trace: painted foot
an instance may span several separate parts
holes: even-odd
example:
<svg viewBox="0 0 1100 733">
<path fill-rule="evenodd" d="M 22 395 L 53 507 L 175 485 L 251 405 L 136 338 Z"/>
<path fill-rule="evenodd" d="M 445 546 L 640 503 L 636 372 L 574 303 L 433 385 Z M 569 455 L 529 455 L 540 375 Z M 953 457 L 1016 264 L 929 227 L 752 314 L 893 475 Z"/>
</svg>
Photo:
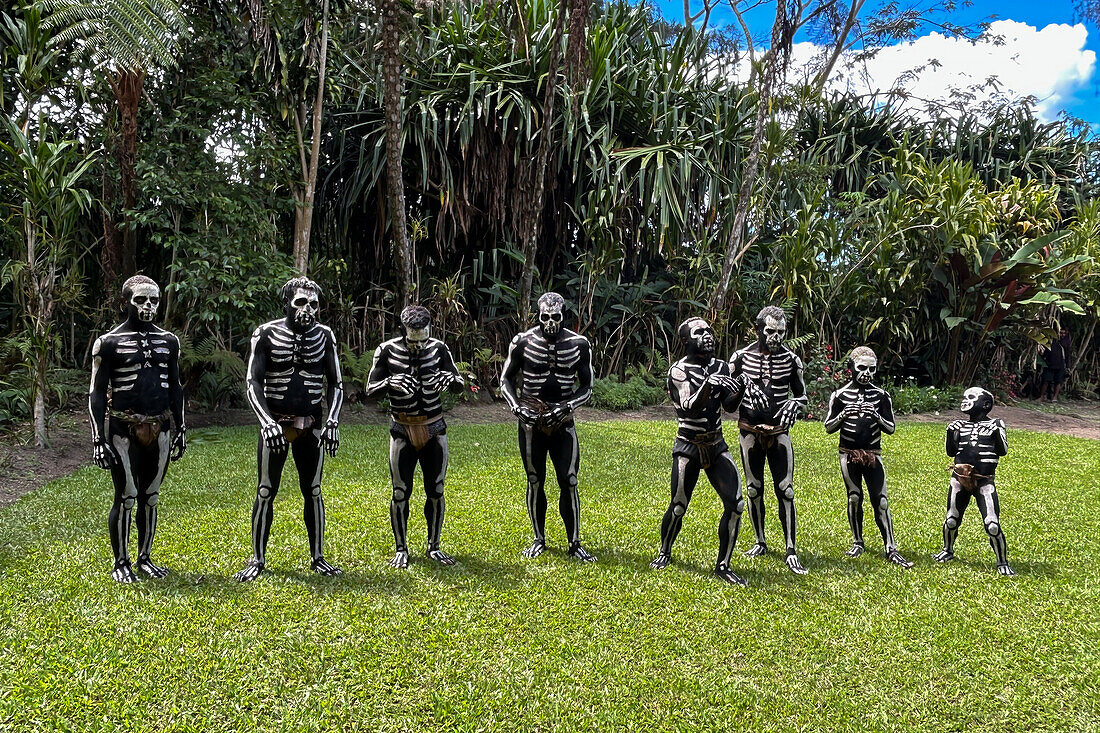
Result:
<svg viewBox="0 0 1100 733">
<path fill-rule="evenodd" d="M 913 568 L 914 564 L 912 561 L 909 561 L 896 550 L 892 550 L 884 555 L 885 559 L 889 562 L 897 565 L 905 569 Z"/>
<path fill-rule="evenodd" d="M 1014 577 L 1018 574 L 1006 563 L 997 566 L 997 570 L 1000 575 L 1008 577 Z"/>
<path fill-rule="evenodd" d="M 234 578 L 242 582 L 251 582 L 258 578 L 265 570 L 265 564 L 253 558 L 246 563 L 245 567 L 234 575 Z"/>
<path fill-rule="evenodd" d="M 661 552 L 650 562 L 650 567 L 654 569 L 662 569 L 668 566 L 672 560 L 671 555 Z"/>
<path fill-rule="evenodd" d="M 944 549 L 933 555 L 933 560 L 939 563 L 945 563 L 955 559 L 953 552 L 946 549 Z"/>
<path fill-rule="evenodd" d="M 342 569 L 327 562 L 323 557 L 315 558 L 311 563 L 311 570 L 323 576 L 330 577 L 342 574 Z"/>
<path fill-rule="evenodd" d="M 133 583 L 138 582 L 139 578 L 134 572 L 129 561 L 120 561 L 115 564 L 111 574 L 112 579 L 119 583 Z"/>
<path fill-rule="evenodd" d="M 762 556 L 768 552 L 767 543 L 759 542 L 744 553 L 745 557 L 753 558 Z"/>
<path fill-rule="evenodd" d="M 717 568 L 713 571 L 715 576 L 729 584 L 739 586 L 747 586 L 746 580 L 727 568 Z"/>
<path fill-rule="evenodd" d="M 447 566 L 452 566 L 456 564 L 456 560 L 439 549 L 429 549 L 427 552 L 427 556 L 431 559 L 436 561 L 442 565 Z"/>
<path fill-rule="evenodd" d="M 568 551 L 569 556 L 581 562 L 596 562 L 597 558 L 586 550 L 579 542 L 570 544 Z"/>
<path fill-rule="evenodd" d="M 802 566 L 795 554 L 788 554 L 786 557 L 786 562 L 790 570 L 795 573 L 801 575 L 805 575 L 809 572 L 806 568 Z"/>
<path fill-rule="evenodd" d="M 409 554 L 407 550 L 397 550 L 394 556 L 389 563 L 390 567 L 398 569 L 404 569 L 408 567 L 409 561 Z"/>
<path fill-rule="evenodd" d="M 531 558 L 536 558 L 543 553 L 546 548 L 546 545 L 544 541 L 536 538 L 529 547 L 521 553 L 524 557 Z"/>
<path fill-rule="evenodd" d="M 136 565 L 137 569 L 151 578 L 159 579 L 165 577 L 169 574 L 169 569 L 165 567 L 156 566 L 149 558 L 139 558 Z"/>
<path fill-rule="evenodd" d="M 861 542 L 854 542 L 851 548 L 844 553 L 848 558 L 856 558 L 863 554 L 866 546 Z"/>
</svg>

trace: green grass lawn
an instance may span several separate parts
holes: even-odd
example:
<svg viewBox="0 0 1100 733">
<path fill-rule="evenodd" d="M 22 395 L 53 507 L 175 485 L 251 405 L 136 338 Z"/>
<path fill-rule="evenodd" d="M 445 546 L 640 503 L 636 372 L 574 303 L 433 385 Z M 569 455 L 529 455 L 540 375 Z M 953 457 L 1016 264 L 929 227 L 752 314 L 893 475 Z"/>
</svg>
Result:
<svg viewBox="0 0 1100 733">
<path fill-rule="evenodd" d="M 712 577 L 720 502 L 702 480 L 669 569 L 650 571 L 668 491 L 672 423 L 580 424 L 582 536 L 600 562 L 584 566 L 567 558 L 553 490 L 548 528 L 551 550 L 533 562 L 519 556 L 530 538 L 514 425 L 452 426 L 444 545 L 459 565 L 445 569 L 423 559 L 422 489 L 415 492 L 409 533 L 414 559 L 408 571 L 391 570 L 385 428 L 345 428 L 340 453 L 326 465 L 327 556 L 346 570 L 338 579 L 310 574 L 298 486 L 283 484 L 268 554 L 270 573 L 251 585 L 230 579 L 249 556 L 249 514 L 254 492 L 255 429 L 198 430 L 184 460 L 172 466 L 163 491 L 155 558 L 173 569 L 168 579 L 121 588 L 111 581 L 106 519 L 111 487 L 107 473 L 89 467 L 0 509 L 0 729 L 27 730 L 660 730 L 925 729 L 1087 730 L 1100 728 L 1100 446 L 1092 441 L 1014 431 L 999 477 L 1003 522 L 1017 579 L 1000 579 L 975 506 L 965 516 L 954 564 L 935 566 L 929 555 L 940 548 L 947 478 L 941 426 L 906 424 L 884 446 L 898 546 L 917 566 L 908 572 L 884 563 L 869 505 L 865 525 L 869 553 L 853 561 L 841 555 L 850 544 L 834 442 L 815 422 L 794 429 L 800 553 L 810 575 L 795 577 L 777 554 L 750 561 L 735 552 L 733 568 L 748 579 L 749 588 L 733 588 Z M 768 534 L 772 547 L 783 547 L 773 498 L 768 492 Z M 738 549 L 752 545 L 747 513 Z"/>
</svg>

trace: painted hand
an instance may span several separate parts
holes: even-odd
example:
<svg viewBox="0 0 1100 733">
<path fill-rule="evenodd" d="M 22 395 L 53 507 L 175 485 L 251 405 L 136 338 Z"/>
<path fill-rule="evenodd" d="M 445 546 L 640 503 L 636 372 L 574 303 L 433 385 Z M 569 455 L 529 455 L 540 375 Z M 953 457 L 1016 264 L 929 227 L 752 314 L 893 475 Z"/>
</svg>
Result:
<svg viewBox="0 0 1100 733">
<path fill-rule="evenodd" d="M 399 374 L 393 375 L 387 378 L 387 383 L 389 387 L 400 394 L 407 395 L 413 395 L 419 386 L 419 384 L 415 378 L 408 374 Z"/>
<path fill-rule="evenodd" d="M 721 374 L 712 374 L 708 376 L 706 381 L 713 386 L 721 389 L 728 393 L 736 392 L 737 386 L 735 381 L 729 376 Z"/>
<path fill-rule="evenodd" d="M 104 442 L 97 442 L 93 444 L 93 462 L 99 467 L 105 469 L 109 469 L 118 462 L 118 458 L 111 446 Z"/>
<path fill-rule="evenodd" d="M 751 380 L 742 376 L 741 379 L 744 385 L 744 399 L 748 400 L 750 408 L 757 411 L 766 409 L 768 405 L 768 396 L 761 387 Z"/>
<path fill-rule="evenodd" d="M 513 413 L 523 422 L 530 424 L 534 424 L 539 419 L 539 414 L 530 408 L 520 405 L 513 409 Z"/>
<path fill-rule="evenodd" d="M 947 432 L 959 431 L 966 422 L 962 420 L 956 420 L 952 422 L 947 426 Z"/>
<path fill-rule="evenodd" d="M 546 415 L 544 420 L 548 427 L 555 428 L 568 418 L 571 413 L 571 409 L 567 403 L 559 403 L 554 406 L 550 412 Z"/>
<path fill-rule="evenodd" d="M 170 450 L 170 461 L 178 461 L 183 455 L 186 449 L 186 439 L 185 441 L 186 432 L 186 428 L 180 428 L 173 437 Z"/>
<path fill-rule="evenodd" d="M 269 450 L 278 453 L 285 453 L 289 444 L 281 427 L 277 423 L 272 423 L 261 427 L 261 434 Z"/>
<path fill-rule="evenodd" d="M 778 421 L 781 427 L 788 428 L 794 425 L 797 419 L 799 412 L 799 404 L 788 400 L 778 413 Z"/>
<path fill-rule="evenodd" d="M 976 429 L 976 434 L 981 437 L 988 437 L 993 435 L 998 431 L 998 427 L 994 424 L 982 424 Z"/>
<path fill-rule="evenodd" d="M 339 446 L 339 438 L 338 421 L 330 419 L 327 422 L 323 431 L 321 440 L 323 449 L 329 456 L 335 456 Z"/>
</svg>

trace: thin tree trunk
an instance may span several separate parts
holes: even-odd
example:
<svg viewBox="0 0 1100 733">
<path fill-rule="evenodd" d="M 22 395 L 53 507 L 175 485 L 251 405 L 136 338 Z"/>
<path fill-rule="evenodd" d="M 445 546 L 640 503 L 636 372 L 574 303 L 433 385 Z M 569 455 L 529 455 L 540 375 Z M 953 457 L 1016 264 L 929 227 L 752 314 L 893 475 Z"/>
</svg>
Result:
<svg viewBox="0 0 1100 733">
<path fill-rule="evenodd" d="M 382 0 L 380 7 L 382 14 L 383 105 L 385 120 L 385 132 L 387 183 L 387 198 L 397 266 L 398 270 L 399 304 L 403 307 L 418 301 L 418 281 L 415 270 L 415 260 L 411 242 L 408 236 L 402 167 L 403 148 L 402 143 L 402 119 L 403 73 L 400 43 L 401 16 L 398 0 Z"/>
<path fill-rule="evenodd" d="M 312 113 L 311 126 L 311 144 L 308 164 L 303 172 L 305 180 L 300 201 L 296 200 L 296 209 L 294 247 L 294 266 L 303 275 L 307 273 L 309 258 L 311 231 L 320 153 L 322 117 L 324 99 L 329 29 L 329 0 L 324 0 L 322 7 L 322 22 L 317 87 Z M 304 152 L 301 147 L 303 143 L 299 134 L 300 152 Z"/>
<path fill-rule="evenodd" d="M 566 15 L 563 3 L 559 7 L 551 42 L 551 49 L 543 100 L 543 118 L 537 155 L 532 177 L 533 190 L 528 191 L 523 220 L 524 225 L 522 251 L 524 260 L 518 306 L 521 329 L 529 322 L 532 310 L 530 301 L 532 292 L 535 267 L 536 248 L 545 201 L 545 188 L 554 118 L 557 85 L 560 75 L 560 50 L 565 24 Z"/>
<path fill-rule="evenodd" d="M 137 262 L 136 230 L 129 223 L 129 213 L 136 206 L 135 175 L 138 112 L 145 76 L 144 72 L 121 72 L 111 81 L 119 108 L 120 118 L 120 137 L 117 152 L 120 175 L 120 191 L 122 199 L 122 211 L 118 217 L 123 221 L 121 248 L 118 254 L 119 276 L 128 277 L 136 272 Z"/>
</svg>

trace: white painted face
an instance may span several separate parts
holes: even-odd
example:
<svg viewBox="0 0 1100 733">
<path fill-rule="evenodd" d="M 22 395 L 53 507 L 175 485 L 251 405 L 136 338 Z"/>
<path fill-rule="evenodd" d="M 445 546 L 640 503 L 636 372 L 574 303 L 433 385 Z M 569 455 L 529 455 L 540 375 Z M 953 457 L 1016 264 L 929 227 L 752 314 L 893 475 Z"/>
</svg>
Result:
<svg viewBox="0 0 1100 733">
<path fill-rule="evenodd" d="M 689 333 L 691 341 L 699 353 L 704 354 L 713 353 L 715 345 L 715 338 L 713 330 L 705 320 L 701 319 L 695 319 L 691 324 Z"/>
<path fill-rule="evenodd" d="M 554 305 L 548 304 L 540 306 L 539 315 L 539 323 L 544 334 L 548 336 L 554 336 L 560 331 L 563 319 L 563 306 L 559 304 Z"/>
<path fill-rule="evenodd" d="M 766 316 L 763 331 L 765 344 L 769 350 L 777 349 L 781 346 L 785 336 L 787 325 L 785 319 Z"/>
<path fill-rule="evenodd" d="M 319 300 L 316 291 L 308 288 L 296 288 L 294 293 L 290 300 L 289 310 L 288 314 L 296 324 L 303 327 L 312 325 L 316 322 L 319 310 Z"/>
<path fill-rule="evenodd" d="M 983 388 L 973 387 L 966 390 L 963 394 L 960 405 L 960 410 L 965 413 L 969 414 L 978 404 L 982 397 L 988 394 Z"/>
<path fill-rule="evenodd" d="M 420 329 L 408 329 L 405 338 L 405 342 L 408 349 L 411 353 L 416 354 L 423 350 L 424 346 L 430 338 L 430 325 Z"/>
<path fill-rule="evenodd" d="M 865 385 L 872 383 L 877 371 L 877 358 L 873 356 L 862 355 L 853 357 L 853 377 L 856 382 L 860 384 Z"/>
<path fill-rule="evenodd" d="M 160 302 L 160 293 L 158 285 L 144 283 L 134 286 L 129 303 L 134 309 L 139 320 L 146 322 L 154 321 Z"/>
</svg>

